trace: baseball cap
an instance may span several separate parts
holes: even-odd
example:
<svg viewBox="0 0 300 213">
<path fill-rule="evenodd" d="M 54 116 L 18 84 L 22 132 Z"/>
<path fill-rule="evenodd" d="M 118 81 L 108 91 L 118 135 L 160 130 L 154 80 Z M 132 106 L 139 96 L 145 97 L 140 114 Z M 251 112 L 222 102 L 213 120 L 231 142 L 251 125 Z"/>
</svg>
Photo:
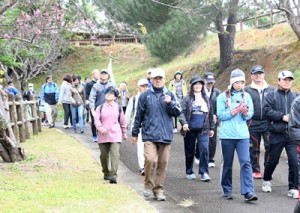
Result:
<svg viewBox="0 0 300 213">
<path fill-rule="evenodd" d="M 254 74 L 258 72 L 263 73 L 264 73 L 264 68 L 263 67 L 259 65 L 254 65 L 256 66 L 253 66 L 251 70 L 251 74 Z"/>
<path fill-rule="evenodd" d="M 148 80 L 146 79 L 140 79 L 137 84 L 139 86 L 146 85 L 147 84 L 148 86 Z"/>
<path fill-rule="evenodd" d="M 29 82 L 28 87 L 33 87 L 33 85 L 34 84 L 30 83 Z"/>
<path fill-rule="evenodd" d="M 214 74 L 211 72 L 206 72 L 204 76 L 205 81 L 208 83 L 215 83 L 215 81 Z"/>
<path fill-rule="evenodd" d="M 294 80 L 294 76 L 292 72 L 287 70 L 283 70 L 285 71 L 281 71 L 278 75 L 278 79 L 282 79 L 291 78 L 293 80 Z"/>
<path fill-rule="evenodd" d="M 160 77 L 165 78 L 165 71 L 163 69 L 159 68 L 156 68 L 152 70 L 151 73 L 151 78 Z"/>
<path fill-rule="evenodd" d="M 105 69 L 103 69 L 103 71 L 102 69 L 100 73 L 104 73 L 109 74 L 109 72 Z"/>
</svg>

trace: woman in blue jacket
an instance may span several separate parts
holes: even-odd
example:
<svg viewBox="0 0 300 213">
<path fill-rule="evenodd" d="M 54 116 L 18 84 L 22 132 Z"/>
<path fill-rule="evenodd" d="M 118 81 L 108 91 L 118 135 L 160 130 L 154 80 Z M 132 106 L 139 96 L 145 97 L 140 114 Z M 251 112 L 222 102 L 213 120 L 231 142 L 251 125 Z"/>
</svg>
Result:
<svg viewBox="0 0 300 213">
<path fill-rule="evenodd" d="M 220 128 L 219 137 L 221 141 L 222 162 L 221 175 L 221 185 L 224 193 L 223 197 L 228 200 L 232 199 L 232 167 L 234 156 L 234 151 L 236 150 L 238 155 L 240 166 L 240 176 L 241 194 L 244 195 L 245 201 L 254 201 L 258 199 L 254 192 L 252 173 L 249 150 L 249 133 L 246 121 L 252 117 L 253 113 L 253 104 L 250 95 L 244 92 L 245 79 L 245 75 L 243 71 L 239 69 L 236 69 L 231 72 L 230 83 L 228 90 L 220 94 L 217 99 L 217 113 L 220 123 Z"/>
</svg>

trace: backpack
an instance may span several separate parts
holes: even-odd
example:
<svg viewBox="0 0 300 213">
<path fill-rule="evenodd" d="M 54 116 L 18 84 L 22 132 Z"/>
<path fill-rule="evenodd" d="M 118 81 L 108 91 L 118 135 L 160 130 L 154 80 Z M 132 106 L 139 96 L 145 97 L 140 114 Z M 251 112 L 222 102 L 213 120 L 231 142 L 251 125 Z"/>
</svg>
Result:
<svg viewBox="0 0 300 213">
<path fill-rule="evenodd" d="M 118 118 L 119 124 L 120 122 L 120 116 L 122 111 L 122 107 L 118 104 L 119 113 Z M 100 107 L 100 114 L 101 114 L 103 106 L 103 104 L 101 104 Z"/>
</svg>

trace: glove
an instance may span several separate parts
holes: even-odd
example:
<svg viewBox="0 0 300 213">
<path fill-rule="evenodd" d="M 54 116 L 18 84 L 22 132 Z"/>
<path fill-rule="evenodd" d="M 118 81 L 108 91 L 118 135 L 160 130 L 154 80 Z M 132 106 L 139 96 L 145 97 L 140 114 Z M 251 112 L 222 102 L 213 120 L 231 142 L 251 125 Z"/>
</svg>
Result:
<svg viewBox="0 0 300 213">
<path fill-rule="evenodd" d="M 240 112 L 245 116 L 247 116 L 249 111 L 249 107 L 247 105 L 243 104 L 241 107 Z"/>
<path fill-rule="evenodd" d="M 235 108 L 230 111 L 231 115 L 234 116 L 238 114 L 240 111 L 241 113 L 241 107 L 242 107 L 240 103 L 239 105 L 235 107 Z"/>
</svg>

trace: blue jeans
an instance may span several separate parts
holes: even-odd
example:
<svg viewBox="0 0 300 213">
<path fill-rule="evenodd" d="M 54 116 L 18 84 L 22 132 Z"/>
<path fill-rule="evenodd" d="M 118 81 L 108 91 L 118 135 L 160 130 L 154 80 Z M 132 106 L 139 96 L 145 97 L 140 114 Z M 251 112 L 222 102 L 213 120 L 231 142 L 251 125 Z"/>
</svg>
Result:
<svg viewBox="0 0 300 213">
<path fill-rule="evenodd" d="M 199 158 L 200 162 L 199 167 L 199 174 L 203 175 L 205 173 L 209 173 L 208 170 L 208 158 L 209 160 L 208 153 L 208 148 L 209 138 L 208 133 L 205 133 L 201 134 L 202 130 L 195 131 L 191 130 L 186 133 L 186 137 L 184 137 L 185 158 L 186 162 L 186 174 L 192 174 L 194 173 L 193 168 L 196 140 L 197 140 L 197 144 L 199 152 L 199 156 L 196 157 Z"/>
<path fill-rule="evenodd" d="M 76 121 L 78 116 L 78 118 L 80 130 L 83 130 L 84 126 L 83 109 L 83 105 L 76 106 L 72 106 L 72 104 L 70 108 L 71 108 L 72 118 L 72 125 L 74 130 L 76 130 L 76 124 L 77 122 Z"/>
<path fill-rule="evenodd" d="M 221 177 L 221 184 L 224 194 L 228 195 L 232 195 L 232 168 L 234 157 L 234 151 L 236 150 L 238 155 L 240 166 L 240 178 L 241 194 L 244 195 L 249 192 L 254 192 L 252 173 L 252 169 L 250 161 L 249 144 L 249 139 L 221 139 L 222 156 L 222 160 Z"/>
</svg>

